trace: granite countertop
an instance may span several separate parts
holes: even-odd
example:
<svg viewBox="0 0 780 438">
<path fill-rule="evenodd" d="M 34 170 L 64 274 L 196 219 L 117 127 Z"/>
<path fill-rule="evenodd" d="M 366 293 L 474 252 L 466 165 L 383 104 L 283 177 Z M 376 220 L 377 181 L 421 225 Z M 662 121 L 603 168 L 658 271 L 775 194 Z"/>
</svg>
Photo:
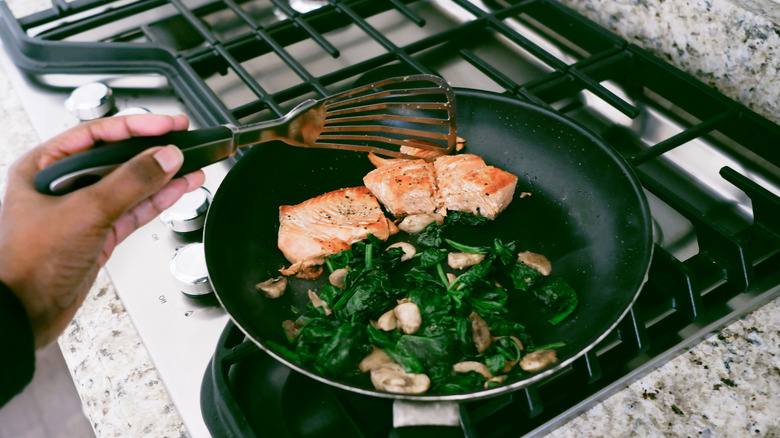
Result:
<svg viewBox="0 0 780 438">
<path fill-rule="evenodd" d="M 780 306 L 780 297 L 730 325 L 551 433 L 550 437 L 609 436 L 780 436 Z M 565 0 L 561 1 L 628 40 L 656 54 L 773 121 L 779 122 L 780 79 L 778 75 L 780 38 L 778 4 L 773 0 L 684 0 Z M 97 436 L 187 436 L 187 432 L 108 277 L 102 272 L 81 310 L 58 341 Z M 0 149 L 0 189 L 4 190 L 7 166 L 18 156 L 39 142 L 5 73 L 0 70 L 0 134 L 4 147 Z M 7 0 L 18 17 L 52 5 L 46 0 Z"/>
</svg>

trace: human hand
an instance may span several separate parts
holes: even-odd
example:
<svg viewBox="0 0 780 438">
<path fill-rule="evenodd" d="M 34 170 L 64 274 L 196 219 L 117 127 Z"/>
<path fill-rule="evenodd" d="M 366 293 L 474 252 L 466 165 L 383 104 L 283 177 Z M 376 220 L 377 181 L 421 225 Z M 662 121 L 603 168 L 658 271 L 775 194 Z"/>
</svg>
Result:
<svg viewBox="0 0 780 438">
<path fill-rule="evenodd" d="M 0 208 L 0 280 L 18 295 L 31 320 L 37 349 L 55 340 L 69 323 L 91 287 L 100 268 L 104 265 L 116 246 L 135 230 L 144 225 L 174 203 L 185 193 L 201 186 L 205 178 L 202 171 L 197 171 L 180 178 L 171 179 L 182 165 L 183 155 L 175 146 L 161 146 L 146 150 L 92 185 L 62 196 L 43 195 L 34 188 L 33 179 L 36 172 L 60 159 L 91 148 L 97 141 L 113 142 L 136 136 L 152 136 L 187 129 L 189 122 L 185 116 L 174 117 L 148 114 L 103 119 L 79 125 L 41 144 L 17 160 L 10 168 L 5 199 Z"/>
</svg>

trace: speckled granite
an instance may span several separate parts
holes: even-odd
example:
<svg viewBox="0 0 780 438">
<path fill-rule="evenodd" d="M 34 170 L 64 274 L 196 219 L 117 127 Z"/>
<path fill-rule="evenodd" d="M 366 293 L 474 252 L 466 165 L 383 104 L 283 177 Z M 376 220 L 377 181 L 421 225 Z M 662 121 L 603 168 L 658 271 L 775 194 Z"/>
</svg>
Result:
<svg viewBox="0 0 780 438">
<path fill-rule="evenodd" d="M 729 0 L 733 3 L 756 14 L 764 17 L 770 20 L 775 24 L 780 25 L 780 0 Z"/>
<path fill-rule="evenodd" d="M 761 15 L 757 15 L 726 0 L 564 0 L 561 2 L 633 43 L 666 60 L 756 112 L 776 122 L 780 121 L 780 74 L 780 27 Z"/>
<path fill-rule="evenodd" d="M 74 320 L 58 341 L 84 406 L 84 411 L 91 423 L 97 437 L 180 437 L 188 435 L 183 423 L 170 399 L 132 322 L 106 274 L 102 271 Z M 14 160 L 40 142 L 18 98 L 4 71 L 0 68 L 0 194 L 5 192 L 8 168 Z M 52 6 L 48 0 L 11 1 L 7 3 L 20 15 Z"/>
<path fill-rule="evenodd" d="M 96 282 L 73 321 L 60 338 L 59 343 L 97 437 L 122 437 L 129 436 L 174 437 L 187 436 L 187 432 L 172 403 L 130 318 L 118 297 L 107 275 L 102 270 Z"/>
<path fill-rule="evenodd" d="M 558 438 L 585 437 L 650 437 L 655 436 L 686 437 L 780 437 L 780 302 L 778 298 L 667 363 L 662 367 L 591 409 L 549 435 Z"/>
<path fill-rule="evenodd" d="M 743 318 L 551 433 L 550 437 L 676 436 L 715 437 L 780 437 L 780 297 Z M 666 0 L 562 0 L 565 3 L 636 44 L 660 56 L 772 120 L 778 119 L 778 64 L 779 32 L 768 12 L 767 18 L 749 11 L 771 11 L 775 0 L 692 1 Z M 168 437 L 188 435 L 109 279 L 102 272 L 84 305 L 59 341 L 97 437 L 135 436 Z M 5 187 L 5 171 L 12 160 L 38 142 L 4 73 L 0 72 L 0 189 Z M 47 0 L 8 0 L 18 17 L 51 5 Z"/>
</svg>

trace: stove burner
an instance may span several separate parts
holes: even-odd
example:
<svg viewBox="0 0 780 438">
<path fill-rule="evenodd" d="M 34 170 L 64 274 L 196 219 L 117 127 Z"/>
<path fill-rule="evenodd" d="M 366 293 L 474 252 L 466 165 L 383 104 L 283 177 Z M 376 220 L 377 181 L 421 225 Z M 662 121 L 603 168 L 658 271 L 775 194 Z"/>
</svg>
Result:
<svg viewBox="0 0 780 438">
<path fill-rule="evenodd" d="M 281 364 L 249 341 L 243 341 L 243 333 L 230 322 L 224 331 L 215 355 L 204 374 L 201 396 L 203 414 L 212 436 L 273 437 L 356 437 L 395 436 L 393 428 L 393 400 L 366 396 L 340 390 L 309 378 Z M 460 412 L 470 416 L 463 419 L 462 428 L 422 426 L 404 429 L 424 434 L 429 437 L 462 437 L 471 420 L 484 416 L 486 411 L 493 411 L 495 415 L 502 416 L 513 410 L 520 415 L 527 415 L 521 403 L 517 403 L 511 394 L 484 401 L 463 403 Z M 493 436 L 517 436 L 518 428 L 503 422 L 487 421 L 480 425 L 481 434 L 489 430 Z"/>
</svg>

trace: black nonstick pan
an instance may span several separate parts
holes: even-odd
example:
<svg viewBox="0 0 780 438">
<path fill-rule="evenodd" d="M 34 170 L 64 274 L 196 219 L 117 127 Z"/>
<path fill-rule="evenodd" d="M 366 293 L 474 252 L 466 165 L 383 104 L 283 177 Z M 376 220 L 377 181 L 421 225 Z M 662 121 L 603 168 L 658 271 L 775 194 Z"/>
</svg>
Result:
<svg viewBox="0 0 780 438">
<path fill-rule="evenodd" d="M 567 344 L 558 350 L 559 362 L 550 368 L 510 385 L 464 394 L 440 395 L 397 395 L 326 378 L 275 353 L 269 342 L 287 344 L 281 321 L 296 318 L 292 306 L 302 309 L 307 301 L 306 292 L 313 284 L 293 280 L 282 298 L 269 300 L 255 289 L 256 283 L 279 275 L 278 269 L 289 264 L 277 247 L 279 205 L 292 205 L 335 189 L 362 185 L 362 177 L 373 168 L 364 153 L 294 148 L 275 142 L 254 147 L 228 174 L 216 194 L 206 220 L 204 239 L 209 276 L 219 299 L 235 322 L 255 343 L 288 366 L 315 379 L 346 390 L 378 397 L 431 402 L 469 400 L 513 391 L 551 374 L 585 353 L 614 328 L 630 308 L 646 278 L 652 251 L 652 232 L 649 209 L 641 187 L 629 166 L 598 137 L 567 119 L 548 110 L 501 95 L 470 90 L 456 90 L 458 135 L 467 140 L 466 151 L 520 177 L 513 202 L 490 226 L 487 232 L 519 243 L 518 247 L 544 254 L 552 261 L 554 274 L 564 277 L 579 294 L 579 307 L 562 323 L 552 326 L 532 304 L 510 307 L 511 317 L 526 326 L 538 345 L 561 341 Z M 531 196 L 520 199 L 521 192 L 531 192 Z"/>
</svg>

